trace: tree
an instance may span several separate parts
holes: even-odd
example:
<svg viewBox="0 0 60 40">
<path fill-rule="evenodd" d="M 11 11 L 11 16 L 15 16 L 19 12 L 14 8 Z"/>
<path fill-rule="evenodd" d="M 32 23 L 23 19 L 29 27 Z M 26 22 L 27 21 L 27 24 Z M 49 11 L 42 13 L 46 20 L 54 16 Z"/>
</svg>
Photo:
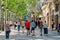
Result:
<svg viewBox="0 0 60 40">
<path fill-rule="evenodd" d="M 17 0 L 19 1 L 15 0 L 7 0 L 8 9 L 12 11 L 17 13 L 18 17 L 21 18 L 26 15 L 24 15 L 25 11 L 27 15 L 27 4 L 33 5 L 32 6 L 33 8 L 36 4 L 36 0 Z M 2 0 L 3 3 L 6 7 L 6 3 L 5 5 L 6 1 L 4 0 Z"/>
</svg>

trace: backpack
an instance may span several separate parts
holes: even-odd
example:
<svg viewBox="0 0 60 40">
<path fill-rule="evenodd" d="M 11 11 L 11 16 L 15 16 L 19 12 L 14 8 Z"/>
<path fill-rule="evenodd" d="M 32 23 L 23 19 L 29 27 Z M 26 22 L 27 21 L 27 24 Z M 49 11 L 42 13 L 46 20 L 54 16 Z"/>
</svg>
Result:
<svg viewBox="0 0 60 40">
<path fill-rule="evenodd" d="M 38 21 L 40 22 L 40 28 L 43 28 L 43 24 L 42 20 Z"/>
</svg>

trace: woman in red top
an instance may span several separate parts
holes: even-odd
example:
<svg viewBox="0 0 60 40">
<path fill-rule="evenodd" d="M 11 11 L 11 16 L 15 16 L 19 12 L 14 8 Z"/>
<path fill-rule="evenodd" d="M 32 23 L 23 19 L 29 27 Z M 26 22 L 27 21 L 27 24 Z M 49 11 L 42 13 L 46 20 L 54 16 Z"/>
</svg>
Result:
<svg viewBox="0 0 60 40">
<path fill-rule="evenodd" d="M 27 20 L 25 23 L 25 24 L 27 31 L 27 35 L 31 34 L 30 33 L 30 22 Z"/>
</svg>

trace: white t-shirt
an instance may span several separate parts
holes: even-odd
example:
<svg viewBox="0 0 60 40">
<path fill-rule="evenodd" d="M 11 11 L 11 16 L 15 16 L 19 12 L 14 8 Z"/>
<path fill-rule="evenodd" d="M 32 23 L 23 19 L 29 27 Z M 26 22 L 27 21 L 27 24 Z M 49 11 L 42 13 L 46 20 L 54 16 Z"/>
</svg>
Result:
<svg viewBox="0 0 60 40">
<path fill-rule="evenodd" d="M 43 27 L 46 28 L 48 27 L 47 22 L 46 24 L 45 22 Z"/>
<path fill-rule="evenodd" d="M 17 25 L 20 25 L 20 22 L 17 22 Z"/>
</svg>

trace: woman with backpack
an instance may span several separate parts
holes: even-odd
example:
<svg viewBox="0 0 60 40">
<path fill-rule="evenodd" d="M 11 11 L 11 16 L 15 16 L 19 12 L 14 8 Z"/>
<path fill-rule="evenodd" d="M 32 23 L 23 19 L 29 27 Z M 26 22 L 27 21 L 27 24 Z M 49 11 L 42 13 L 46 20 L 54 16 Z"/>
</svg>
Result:
<svg viewBox="0 0 60 40">
<path fill-rule="evenodd" d="M 43 26 L 43 20 L 42 22 L 41 18 L 39 18 L 38 25 L 38 26 L 40 30 L 40 36 L 42 36 L 42 32 Z"/>
</svg>

